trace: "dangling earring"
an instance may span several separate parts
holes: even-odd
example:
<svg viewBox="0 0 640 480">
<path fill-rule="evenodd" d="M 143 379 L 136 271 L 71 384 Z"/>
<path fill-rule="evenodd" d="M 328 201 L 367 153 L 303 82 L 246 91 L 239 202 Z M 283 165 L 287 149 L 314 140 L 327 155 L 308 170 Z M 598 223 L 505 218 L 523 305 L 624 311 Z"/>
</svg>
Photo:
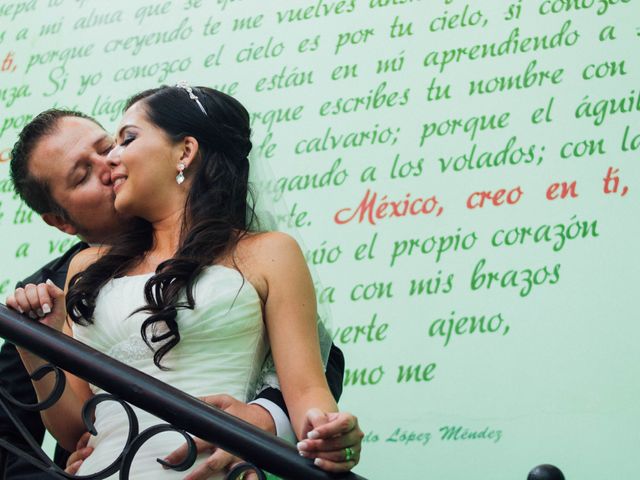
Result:
<svg viewBox="0 0 640 480">
<path fill-rule="evenodd" d="M 180 163 L 179 161 L 178 168 L 179 172 L 177 176 L 176 177 L 176 181 L 178 185 L 182 184 L 184 182 L 185 178 L 184 173 L 183 173 L 186 167 L 185 163 L 181 161 Z"/>
</svg>

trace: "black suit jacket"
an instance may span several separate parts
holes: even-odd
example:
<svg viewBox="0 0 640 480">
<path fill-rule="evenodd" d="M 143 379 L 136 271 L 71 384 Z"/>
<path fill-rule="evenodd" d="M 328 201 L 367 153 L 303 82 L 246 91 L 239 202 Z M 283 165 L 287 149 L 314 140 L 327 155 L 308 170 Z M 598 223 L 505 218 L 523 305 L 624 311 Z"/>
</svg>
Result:
<svg viewBox="0 0 640 480">
<path fill-rule="evenodd" d="M 36 403 L 37 399 L 28 374 L 14 346 L 6 341 L 0 350 L 0 381 L 10 394 L 23 403 Z M 50 279 L 59 287 L 63 289 L 71 260 L 78 252 L 88 246 L 81 242 L 72 247 L 62 256 L 49 263 L 33 274 L 17 284 L 16 288 L 32 283 L 37 284 Z M 328 383 L 336 402 L 341 397 L 345 363 L 343 354 L 339 348 L 332 344 L 326 371 Z M 53 477 L 37 469 L 25 461 L 9 455 L 7 466 L 7 480 L 49 480 Z M 14 412 L 39 443 L 43 441 L 45 429 L 39 413 L 21 410 Z M 4 411 L 0 407 L 0 436 L 19 446 L 24 450 L 29 449 Z M 288 414 L 282 394 L 278 389 L 267 388 L 258 395 L 275 403 Z M 55 456 L 56 463 L 64 469 L 69 453 L 57 446 Z"/>
</svg>

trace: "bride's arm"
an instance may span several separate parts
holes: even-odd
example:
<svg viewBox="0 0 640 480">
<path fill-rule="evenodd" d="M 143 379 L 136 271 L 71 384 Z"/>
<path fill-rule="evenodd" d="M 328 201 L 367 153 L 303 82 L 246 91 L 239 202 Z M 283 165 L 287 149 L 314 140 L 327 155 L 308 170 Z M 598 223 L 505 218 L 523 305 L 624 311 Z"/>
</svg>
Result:
<svg viewBox="0 0 640 480">
<path fill-rule="evenodd" d="M 348 412 L 339 412 L 328 387 L 321 359 L 316 320 L 316 301 L 312 280 L 303 255 L 296 241 L 285 234 L 274 232 L 260 235 L 250 255 L 252 263 L 259 267 L 259 290 L 265 304 L 265 318 L 278 377 L 294 430 L 299 439 L 298 448 L 301 455 L 314 459 L 314 463 L 327 471 L 338 472 L 348 471 L 359 462 L 363 433 L 358 425 L 357 418 Z"/>
<path fill-rule="evenodd" d="M 66 374 L 67 383 L 61 398 L 51 407 L 41 412 L 41 416 L 45 426 L 57 440 L 61 446 L 69 451 L 73 451 L 77 441 L 86 429 L 81 417 L 81 410 L 83 405 L 92 395 L 87 382 L 67 373 Z M 66 315 L 64 292 L 49 281 L 38 285 L 30 284 L 17 290 L 7 300 L 7 305 L 27 315 L 41 313 L 40 322 L 71 336 L 71 330 Z M 53 375 L 47 375 L 40 380 L 32 382 L 39 402 L 48 397 L 54 386 L 54 380 Z M 22 360 L 29 374 L 48 362 L 36 355 L 21 348 L 17 348 Z M 72 260 L 67 277 L 67 282 L 76 273 L 87 266 L 89 257 L 81 252 Z M 50 313 L 45 314 L 48 309 Z"/>
<path fill-rule="evenodd" d="M 311 408 L 317 408 L 324 412 L 336 412 L 338 408 L 328 387 L 321 359 L 316 321 L 316 302 L 312 280 L 303 255 L 296 241 L 286 234 L 274 232 L 262 235 L 256 254 L 266 283 L 267 293 L 265 301 L 265 319 L 277 372 L 294 430 L 298 438 L 305 438 L 308 430 L 307 413 Z"/>
</svg>

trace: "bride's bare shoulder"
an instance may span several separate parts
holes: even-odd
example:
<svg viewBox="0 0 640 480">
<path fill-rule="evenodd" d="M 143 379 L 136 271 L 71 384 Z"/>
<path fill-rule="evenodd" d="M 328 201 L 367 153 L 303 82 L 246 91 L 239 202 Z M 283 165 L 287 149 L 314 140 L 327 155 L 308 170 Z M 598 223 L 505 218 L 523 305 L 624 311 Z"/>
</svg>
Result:
<svg viewBox="0 0 640 480">
<path fill-rule="evenodd" d="M 238 255 L 254 262 L 272 262 L 276 260 L 281 260 L 285 257 L 291 255 L 297 255 L 301 254 L 301 249 L 296 240 L 290 235 L 283 232 L 272 231 L 268 232 L 249 233 L 238 243 Z"/>
<path fill-rule="evenodd" d="M 245 276 L 254 286 L 264 302 L 267 298 L 269 289 L 270 278 L 279 272 L 297 270 L 304 264 L 304 257 L 296 240 L 291 236 L 282 232 L 262 232 L 247 234 L 239 241 L 234 251 L 233 260 Z"/>
</svg>

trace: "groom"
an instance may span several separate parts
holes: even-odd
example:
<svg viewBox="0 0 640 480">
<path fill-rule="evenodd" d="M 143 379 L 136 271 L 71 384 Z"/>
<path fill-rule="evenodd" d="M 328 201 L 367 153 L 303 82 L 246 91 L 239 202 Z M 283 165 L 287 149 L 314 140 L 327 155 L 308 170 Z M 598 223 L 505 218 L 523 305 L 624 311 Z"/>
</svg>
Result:
<svg viewBox="0 0 640 480">
<path fill-rule="evenodd" d="M 77 112 L 50 110 L 37 115 L 21 132 L 12 152 L 11 173 L 17 191 L 26 204 L 38 213 L 46 223 L 66 233 L 79 236 L 83 241 L 72 248 L 61 257 L 51 262 L 19 284 L 39 283 L 49 279 L 63 287 L 69 264 L 74 255 L 89 244 L 99 243 L 107 244 L 129 225 L 130 219 L 122 217 L 115 211 L 109 164 L 106 157 L 113 144 L 112 138 L 95 120 Z M 255 401 L 245 404 L 228 396 L 216 396 L 208 400 L 221 408 L 285 439 L 295 440 L 286 412 L 286 407 L 280 391 L 268 386 L 259 393 Z M 315 428 L 327 422 L 319 431 L 322 438 L 305 442 L 305 449 L 309 454 L 322 448 L 332 460 L 345 448 L 333 447 L 327 439 L 339 431 L 348 431 L 357 456 L 362 435 L 355 418 L 347 413 L 337 418 L 320 418 L 311 420 Z M 35 396 L 28 376 L 13 345 L 5 342 L 0 353 L 0 376 L 7 390 L 23 402 L 35 402 Z M 341 393 L 344 359 L 339 349 L 332 345 L 327 371 L 327 379 L 333 395 L 338 399 Z M 6 478 L 36 480 L 51 478 L 22 461 L 11 457 Z M 218 449 L 204 466 L 203 478 L 225 468 L 235 458 Z M 41 440 L 44 430 L 39 415 L 22 411 L 19 415 L 35 437 Z M 0 435 L 16 442 L 20 441 L 4 412 L 0 412 Z M 81 460 L 86 451 L 75 452 L 72 460 Z M 329 469 L 342 462 L 326 461 Z M 62 456 L 57 452 L 56 460 L 62 462 Z M 79 464 L 75 463 L 72 468 L 77 470 Z"/>
</svg>

